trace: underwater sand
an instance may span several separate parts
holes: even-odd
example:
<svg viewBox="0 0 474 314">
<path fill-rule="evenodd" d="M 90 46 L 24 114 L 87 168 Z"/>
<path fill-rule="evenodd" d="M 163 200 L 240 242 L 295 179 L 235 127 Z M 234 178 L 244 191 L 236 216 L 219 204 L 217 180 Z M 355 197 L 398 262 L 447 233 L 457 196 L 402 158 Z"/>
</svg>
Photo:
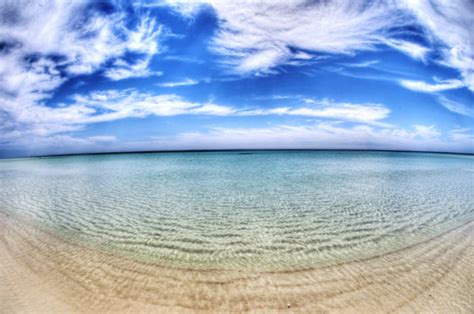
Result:
<svg viewBox="0 0 474 314">
<path fill-rule="evenodd" d="M 8 160 L 0 161 L 0 312 L 145 312 L 155 310 L 221 312 L 225 311 L 380 312 L 473 312 L 473 266 L 474 158 L 470 156 L 406 153 L 360 152 L 255 152 L 243 155 L 235 152 L 215 153 L 147 154 L 88 156 Z"/>
</svg>

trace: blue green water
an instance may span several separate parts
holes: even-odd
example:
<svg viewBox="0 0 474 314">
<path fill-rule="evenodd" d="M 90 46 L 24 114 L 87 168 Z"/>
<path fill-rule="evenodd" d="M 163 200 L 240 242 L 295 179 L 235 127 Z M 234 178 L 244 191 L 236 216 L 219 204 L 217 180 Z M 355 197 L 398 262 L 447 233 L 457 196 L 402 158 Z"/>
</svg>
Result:
<svg viewBox="0 0 474 314">
<path fill-rule="evenodd" d="M 249 154 L 230 152 L 139 154 L 83 156 L 0 160 L 0 210 L 23 218 L 70 240 L 131 257 L 177 267 L 218 268 L 247 268 L 270 269 L 309 267 L 362 259 L 397 250 L 429 239 L 474 218 L 474 157 L 444 154 L 369 152 L 256 151 Z"/>
</svg>

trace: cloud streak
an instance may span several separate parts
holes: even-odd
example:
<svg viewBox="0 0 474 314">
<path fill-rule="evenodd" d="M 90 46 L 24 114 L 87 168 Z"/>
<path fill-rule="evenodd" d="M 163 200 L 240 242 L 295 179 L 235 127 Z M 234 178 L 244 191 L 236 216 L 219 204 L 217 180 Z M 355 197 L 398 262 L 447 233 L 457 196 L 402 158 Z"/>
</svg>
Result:
<svg viewBox="0 0 474 314">
<path fill-rule="evenodd" d="M 163 87 L 173 88 L 174 87 L 188 86 L 195 85 L 199 83 L 199 81 L 187 78 L 181 81 L 171 82 L 166 82 L 157 84 L 158 86 Z"/>
<path fill-rule="evenodd" d="M 388 117 L 390 110 L 385 106 L 378 104 L 356 104 L 352 103 L 336 102 L 326 99 L 320 100 L 306 99 L 306 103 L 310 105 L 305 107 L 280 107 L 268 109 L 252 109 L 241 111 L 237 114 L 244 115 L 290 115 L 311 117 L 337 119 L 348 121 L 353 121 L 368 124 L 388 126 L 390 125 L 379 121 Z"/>
<path fill-rule="evenodd" d="M 385 44 L 395 49 L 400 51 L 405 54 L 406 54 L 414 59 L 425 61 L 426 59 L 426 55 L 429 53 L 430 49 L 426 47 L 410 41 L 395 39 L 386 39 Z"/>
<path fill-rule="evenodd" d="M 17 110 L 4 111 L 5 120 L 9 123 L 0 137 L 2 141 L 12 141 L 25 136 L 37 137 L 81 130 L 88 124 L 131 118 L 141 118 L 149 116 L 203 115 L 214 116 L 233 116 L 245 118 L 251 116 L 295 116 L 341 120 L 379 126 L 390 127 L 387 123 L 381 121 L 389 116 L 390 110 L 381 104 L 358 104 L 343 102 L 337 102 L 325 99 L 321 100 L 307 99 L 304 106 L 263 108 L 255 107 L 245 107 L 239 108 L 211 103 L 202 103 L 190 102 L 175 94 L 158 94 L 139 92 L 133 89 L 119 91 L 111 90 L 91 93 L 87 95 L 74 95 L 72 103 L 63 103 L 53 107 L 32 104 L 27 108 L 11 107 Z"/>
<path fill-rule="evenodd" d="M 443 106 L 448 110 L 455 113 L 469 117 L 474 118 L 474 105 L 469 106 L 456 102 L 445 97 L 440 97 L 439 100 L 442 106 Z"/>
<path fill-rule="evenodd" d="M 462 81 L 455 79 L 440 81 L 435 84 L 430 84 L 423 81 L 411 80 L 407 80 L 403 79 L 398 81 L 402 87 L 403 87 L 413 91 L 428 93 L 433 93 L 448 90 L 461 88 L 465 85 Z"/>
</svg>

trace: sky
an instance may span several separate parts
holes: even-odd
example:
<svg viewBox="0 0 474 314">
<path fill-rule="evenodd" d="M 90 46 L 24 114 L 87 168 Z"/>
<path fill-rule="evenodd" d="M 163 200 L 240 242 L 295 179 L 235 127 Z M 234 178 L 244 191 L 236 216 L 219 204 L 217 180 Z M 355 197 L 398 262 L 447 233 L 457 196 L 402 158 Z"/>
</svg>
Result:
<svg viewBox="0 0 474 314">
<path fill-rule="evenodd" d="M 0 1 L 0 157 L 11 157 L 74 153 L 155 150 L 224 149 L 377 149 L 442 151 L 474 153 L 474 0 L 302 1 L 97 1 L 6 1 Z"/>
</svg>

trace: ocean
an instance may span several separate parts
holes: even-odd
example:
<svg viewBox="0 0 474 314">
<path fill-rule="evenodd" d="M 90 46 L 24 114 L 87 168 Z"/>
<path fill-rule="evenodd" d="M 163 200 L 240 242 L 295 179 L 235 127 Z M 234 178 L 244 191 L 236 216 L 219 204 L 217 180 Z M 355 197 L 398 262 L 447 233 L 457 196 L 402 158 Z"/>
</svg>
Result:
<svg viewBox="0 0 474 314">
<path fill-rule="evenodd" d="M 362 260 L 400 250 L 421 243 L 472 220 L 474 216 L 474 157 L 466 155 L 398 152 L 320 151 L 226 151 L 214 152 L 90 155 L 0 160 L 0 211 L 15 216 L 71 242 L 143 262 L 150 262 L 169 267 L 189 269 L 280 271 L 306 269 Z"/>
</svg>

